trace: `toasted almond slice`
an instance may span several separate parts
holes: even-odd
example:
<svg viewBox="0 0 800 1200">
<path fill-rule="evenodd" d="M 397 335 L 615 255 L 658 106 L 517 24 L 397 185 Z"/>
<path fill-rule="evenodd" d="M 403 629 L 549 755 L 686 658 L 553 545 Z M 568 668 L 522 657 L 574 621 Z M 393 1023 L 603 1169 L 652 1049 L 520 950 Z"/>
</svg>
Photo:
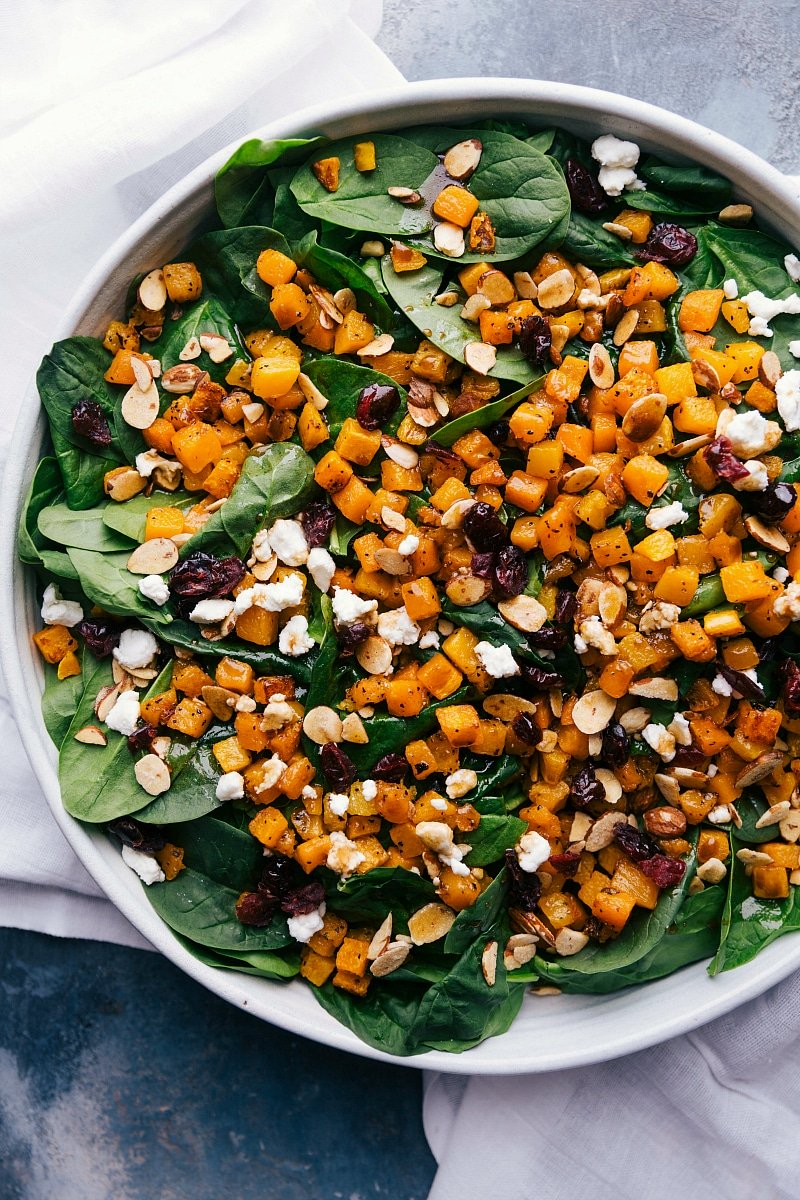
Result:
<svg viewBox="0 0 800 1200">
<path fill-rule="evenodd" d="M 761 755 L 754 761 L 749 763 L 736 775 L 735 782 L 737 788 L 746 788 L 767 778 L 784 762 L 785 756 L 781 751 L 772 750 Z M 781 819 L 790 810 L 791 806 L 789 801 L 783 801 L 770 807 L 769 813 L 780 811 L 780 815 L 777 820 Z M 760 828 L 764 824 L 771 824 L 776 822 L 764 820 L 768 814 L 764 814 L 756 823 L 756 827 Z"/>
<path fill-rule="evenodd" d="M 695 788 L 700 787 L 704 787 L 708 782 L 709 777 L 706 773 L 691 768 L 683 767 L 673 767 L 672 773 L 676 781 L 683 786 Z"/>
<path fill-rule="evenodd" d="M 167 300 L 167 290 L 163 271 L 159 269 L 154 269 L 144 276 L 139 285 L 138 292 L 138 298 L 142 306 L 152 312 L 160 311 L 165 305 Z"/>
<path fill-rule="evenodd" d="M 736 859 L 747 866 L 768 866 L 773 865 L 773 860 L 771 856 L 762 851 L 753 850 L 749 847 L 744 847 L 736 852 Z"/>
<path fill-rule="evenodd" d="M 159 397 L 156 385 L 148 371 L 149 384 L 146 389 L 142 389 L 137 383 L 131 386 L 124 396 L 121 403 L 121 414 L 126 423 L 133 428 L 141 430 L 149 428 L 159 415 Z"/>
<path fill-rule="evenodd" d="M 344 287 L 335 292 L 333 296 L 334 302 L 339 310 L 345 315 L 356 307 L 357 301 L 354 291 L 348 287 Z"/>
<path fill-rule="evenodd" d="M 561 928 L 556 936 L 555 945 L 556 952 L 561 956 L 570 956 L 576 954 L 588 944 L 589 940 L 588 935 L 578 930 L 569 928 Z"/>
<path fill-rule="evenodd" d="M 405 533 L 406 521 L 404 516 L 388 506 L 383 506 L 381 512 L 381 522 L 388 528 L 401 533 Z"/>
<path fill-rule="evenodd" d="M 390 352 L 394 344 L 394 338 L 391 334 L 383 333 L 356 352 L 359 357 L 378 357 Z"/>
<path fill-rule="evenodd" d="M 481 314 L 491 308 L 491 303 L 487 296 L 476 293 L 467 299 L 461 310 L 460 314 L 463 320 L 474 323 L 478 322 Z"/>
<path fill-rule="evenodd" d="M 768 526 L 759 518 L 755 516 L 747 516 L 744 522 L 746 528 L 753 538 L 762 545 L 781 554 L 787 554 L 790 549 L 790 544 L 782 532 L 776 526 Z"/>
<path fill-rule="evenodd" d="M 616 347 L 620 347 L 624 345 L 634 333 L 638 324 L 639 318 L 639 310 L 635 308 L 631 308 L 626 311 L 617 324 L 613 336 L 613 342 Z"/>
<path fill-rule="evenodd" d="M 245 403 L 241 405 L 242 411 L 245 418 L 249 423 L 254 424 L 260 420 L 264 416 L 265 410 L 265 405 L 258 401 Z"/>
<path fill-rule="evenodd" d="M 485 712 L 491 717 L 499 719 L 509 723 L 521 712 L 532 714 L 536 712 L 536 705 L 531 701 L 521 697 L 505 693 L 493 693 L 485 698 L 482 702 L 482 706 Z"/>
<path fill-rule="evenodd" d="M 386 253 L 386 247 L 382 242 L 376 239 L 366 240 L 361 246 L 359 252 L 362 257 L 367 258 L 373 257 L 380 258 Z"/>
<path fill-rule="evenodd" d="M 335 324 L 341 324 L 344 318 L 344 315 L 335 303 L 332 293 L 316 284 L 313 283 L 309 285 L 309 292 L 323 313 Z"/>
<path fill-rule="evenodd" d="M 147 391 L 150 387 L 153 381 L 151 373 L 146 361 L 132 354 L 130 361 L 135 379 L 135 384 L 143 391 Z"/>
<path fill-rule="evenodd" d="M 460 607 L 469 607 L 482 601 L 487 597 L 491 589 L 490 583 L 467 572 L 463 574 L 457 574 L 448 581 L 445 588 L 446 594 L 452 602 Z"/>
<path fill-rule="evenodd" d="M 596 387 L 604 389 L 610 388 L 615 381 L 615 373 L 613 365 L 608 349 L 600 342 L 596 342 L 592 346 L 589 353 L 589 373 L 591 381 Z"/>
<path fill-rule="evenodd" d="M 94 707 L 95 714 L 100 721 L 104 722 L 123 690 L 122 684 L 116 684 L 118 685 L 101 688 L 95 700 Z"/>
<path fill-rule="evenodd" d="M 562 308 L 568 304 L 576 291 L 575 280 L 571 270 L 563 268 L 546 277 L 538 285 L 537 302 L 540 308 L 550 310 Z"/>
<path fill-rule="evenodd" d="M 526 271 L 518 271 L 513 273 L 513 281 L 516 292 L 521 299 L 525 299 L 536 300 L 538 293 L 538 288 L 530 273 Z"/>
<path fill-rule="evenodd" d="M 582 465 L 565 473 L 559 480 L 559 487 L 562 492 L 569 494 L 577 494 L 589 488 L 599 478 L 599 472 L 597 468 L 587 465 Z"/>
<path fill-rule="evenodd" d="M 390 197 L 405 205 L 414 205 L 420 203 L 422 198 L 419 192 L 414 189 L 403 186 L 391 186 L 387 188 L 387 192 Z"/>
<path fill-rule="evenodd" d="M 603 586 L 598 598 L 598 608 L 600 617 L 604 625 L 609 629 L 613 627 L 625 613 L 627 608 L 627 594 L 624 588 L 619 585 L 610 583 Z"/>
<path fill-rule="evenodd" d="M 487 343 L 474 341 L 467 343 L 464 349 L 464 357 L 466 365 L 472 369 L 476 374 L 487 375 L 496 366 L 497 352 L 495 347 Z"/>
<path fill-rule="evenodd" d="M 199 336 L 199 341 L 202 349 L 207 352 L 212 362 L 218 364 L 231 357 L 234 351 L 233 347 L 224 336 L 214 333 L 206 333 Z"/>
<path fill-rule="evenodd" d="M 380 569 L 393 576 L 403 576 L 411 573 L 411 565 L 408 559 L 395 550 L 382 548 L 375 551 L 374 558 Z"/>
<path fill-rule="evenodd" d="M 619 238 L 623 241 L 630 241 L 633 235 L 631 229 L 624 225 L 611 221 L 602 223 L 602 228 L 609 233 Z"/>
<path fill-rule="evenodd" d="M 369 737 L 362 720 L 358 713 L 349 713 L 344 719 L 342 723 L 343 740 L 355 744 L 368 744 Z"/>
<path fill-rule="evenodd" d="M 398 465 L 408 469 L 415 469 L 419 464 L 419 453 L 411 446 L 407 445 L 388 435 L 384 435 L 381 440 L 381 444 L 386 456 Z"/>
<path fill-rule="evenodd" d="M 391 645 L 383 638 L 375 635 L 367 638 L 356 647 L 355 656 L 361 668 L 371 675 L 385 675 L 391 668 L 393 659 Z"/>
<path fill-rule="evenodd" d="M 97 725 L 86 725 L 74 735 L 74 740 L 84 744 L 102 746 L 106 746 L 108 741 L 105 733 Z"/>
<path fill-rule="evenodd" d="M 408 918 L 408 926 L 414 945 L 430 944 L 439 940 L 447 934 L 455 921 L 455 912 L 444 904 L 432 902 L 424 906 Z"/>
<path fill-rule="evenodd" d="M 310 708 L 305 714 L 303 720 L 303 731 L 315 744 L 322 745 L 332 742 L 338 743 L 343 739 L 342 720 L 336 712 L 328 706 L 321 705 Z"/>
<path fill-rule="evenodd" d="M 518 932 L 532 934 L 540 941 L 551 948 L 555 946 L 555 937 L 553 933 L 534 913 L 509 907 L 509 917 L 512 928 Z"/>
<path fill-rule="evenodd" d="M 206 373 L 193 363 L 182 363 L 169 368 L 165 371 L 161 379 L 162 389 L 170 394 L 188 394 L 194 391 L 202 380 L 206 377 Z"/>
<path fill-rule="evenodd" d="M 434 407 L 422 407 L 409 400 L 407 403 L 408 414 L 415 423 L 425 429 L 431 428 L 437 424 L 438 416 Z"/>
<path fill-rule="evenodd" d="M 535 632 L 542 628 L 548 618 L 547 611 L 543 605 L 533 597 L 523 595 L 519 595 L 510 599 L 498 602 L 498 610 L 507 622 L 519 630 L 525 632 Z"/>
<path fill-rule="evenodd" d="M 693 437 L 676 444 L 667 451 L 668 456 L 674 458 L 678 458 L 693 454 L 711 444 L 713 437 L 709 434 L 704 434 Z"/>
<path fill-rule="evenodd" d="M 306 374 L 302 372 L 298 375 L 297 384 L 304 397 L 320 411 L 327 407 L 329 401 Z"/>
<path fill-rule="evenodd" d="M 191 337 L 185 344 L 179 355 L 180 361 L 185 362 L 191 361 L 199 357 L 202 352 L 202 348 L 198 337 Z"/>
<path fill-rule="evenodd" d="M 741 226 L 746 224 L 753 218 L 753 209 L 751 205 L 744 203 L 735 203 L 726 206 L 718 213 L 718 220 L 725 224 Z"/>
<path fill-rule="evenodd" d="M 390 943 L 392 934 L 393 920 L 391 911 L 376 931 L 369 945 L 367 952 L 367 958 L 371 961 L 377 959 Z"/>
<path fill-rule="evenodd" d="M 226 688 L 215 685 L 206 685 L 201 690 L 201 695 L 204 701 L 212 711 L 217 719 L 226 722 L 232 719 L 234 715 L 235 704 L 238 697 L 236 693 Z"/>
<path fill-rule="evenodd" d="M 375 977 L 384 977 L 401 967 L 408 957 L 412 946 L 408 942 L 398 940 L 389 944 L 383 952 L 370 966 L 370 973 Z"/>
<path fill-rule="evenodd" d="M 496 980 L 498 952 L 498 942 L 493 940 L 487 943 L 482 953 L 481 960 L 481 965 L 482 973 L 486 982 L 489 987 L 494 987 Z"/>
<path fill-rule="evenodd" d="M 720 376 L 712 364 L 700 359 L 696 359 L 691 361 L 691 369 L 694 381 L 699 386 L 712 393 L 719 393 L 721 384 Z"/>
<path fill-rule="evenodd" d="M 454 223 L 447 221 L 442 221 L 434 226 L 433 239 L 436 250 L 449 257 L 459 258 L 465 253 L 465 245 L 464 230 Z"/>
<path fill-rule="evenodd" d="M 157 537 L 144 542 L 134 550 L 127 561 L 126 567 L 131 573 L 140 575 L 163 574 L 174 567 L 177 563 L 179 556 L 178 549 L 170 538 Z"/>
<path fill-rule="evenodd" d="M 157 755 L 153 753 L 149 753 L 134 763 L 134 774 L 138 783 L 148 795 L 157 796 L 169 790 L 171 783 L 171 777 L 169 769 L 165 762 Z"/>
<path fill-rule="evenodd" d="M 168 753 L 170 748 L 172 739 L 166 736 L 159 736 L 152 739 L 151 750 L 162 759 L 166 759 Z"/>
<path fill-rule="evenodd" d="M 783 375 L 782 365 L 778 356 L 774 351 L 769 350 L 764 353 L 759 361 L 758 370 L 759 379 L 764 385 L 772 390 L 775 390 L 776 385 Z"/>
<path fill-rule="evenodd" d="M 627 816 L 621 812 L 608 812 L 599 817 L 592 826 L 586 838 L 586 852 L 594 853 L 610 845 L 613 840 L 616 827 L 627 823 Z"/>
<path fill-rule="evenodd" d="M 461 181 L 469 179 L 479 165 L 483 150 L 482 142 L 476 138 L 471 138 L 455 144 L 444 153 L 443 164 L 446 172 L 451 178 Z"/>
<path fill-rule="evenodd" d="M 611 770 L 604 768 L 595 768 L 595 776 L 605 789 L 605 799 L 606 803 L 613 805 L 617 804 L 622 797 L 622 787 L 618 779 Z"/>
<path fill-rule="evenodd" d="M 650 677 L 637 680 L 628 687 L 629 694 L 643 698 L 672 701 L 678 699 L 678 689 L 676 681 L 662 677 Z"/>
<path fill-rule="evenodd" d="M 622 421 L 622 431 L 631 441 L 642 442 L 654 434 L 661 424 L 667 412 L 668 402 L 666 395 L 659 393 L 652 393 L 633 402 L 625 414 Z"/>
<path fill-rule="evenodd" d="M 607 727 L 613 716 L 616 706 L 616 700 L 601 689 L 597 689 L 585 693 L 575 704 L 572 711 L 572 719 L 577 728 L 583 733 L 589 735 L 601 732 Z"/>
<path fill-rule="evenodd" d="M 459 302 L 460 298 L 459 294 L 454 291 L 446 291 L 434 297 L 434 300 L 437 305 L 447 308 L 453 307 Z"/>
<path fill-rule="evenodd" d="M 460 528 L 463 524 L 465 514 L 477 501 L 471 498 L 465 498 L 456 501 L 447 508 L 442 516 L 441 522 L 443 528 L 451 530 Z"/>
</svg>

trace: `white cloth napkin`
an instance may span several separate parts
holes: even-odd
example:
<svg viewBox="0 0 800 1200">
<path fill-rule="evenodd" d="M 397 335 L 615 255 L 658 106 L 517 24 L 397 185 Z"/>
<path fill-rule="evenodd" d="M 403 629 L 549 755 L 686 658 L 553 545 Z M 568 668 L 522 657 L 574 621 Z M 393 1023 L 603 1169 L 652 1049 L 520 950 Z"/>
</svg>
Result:
<svg viewBox="0 0 800 1200">
<path fill-rule="evenodd" d="M 105 0 L 0 0 L 0 77 L 3 81 L 0 116 L 0 335 L 3 345 L 3 402 L 0 406 L 0 456 L 5 454 L 20 403 L 66 304 L 86 270 L 114 239 L 165 190 L 214 151 L 272 119 L 315 103 L 404 81 L 371 39 L 381 23 L 381 0 L 143 0 L 128 6 Z M 20 743 L 0 682 L 0 744 L 4 748 L 0 781 L 0 925 L 146 947 L 147 943 L 103 896 L 76 858 L 50 815 Z"/>
</svg>

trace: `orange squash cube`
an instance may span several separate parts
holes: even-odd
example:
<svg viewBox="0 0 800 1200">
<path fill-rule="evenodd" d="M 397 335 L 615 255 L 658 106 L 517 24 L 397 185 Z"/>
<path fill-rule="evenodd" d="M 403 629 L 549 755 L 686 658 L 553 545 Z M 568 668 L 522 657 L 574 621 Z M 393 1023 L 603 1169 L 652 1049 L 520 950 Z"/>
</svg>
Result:
<svg viewBox="0 0 800 1200">
<path fill-rule="evenodd" d="M 450 744 L 455 747 L 470 746 L 477 740 L 480 730 L 480 720 L 477 712 L 472 705 L 452 705 L 436 709 L 436 717 L 440 728 Z"/>
<path fill-rule="evenodd" d="M 610 885 L 600 890 L 590 907 L 593 915 L 599 920 L 617 930 L 623 929 L 629 918 L 636 904 L 635 898 L 627 892 L 612 887 Z"/>
<path fill-rule="evenodd" d="M 401 589 L 404 604 L 410 618 L 415 621 L 423 621 L 436 616 L 441 610 L 441 605 L 436 587 L 429 578 L 422 578 L 402 584 Z"/>
<path fill-rule="evenodd" d="M 617 565 L 630 560 L 631 556 L 631 549 L 627 534 L 621 526 L 598 531 L 591 536 L 590 543 L 592 554 L 598 566 L 605 567 Z"/>
<path fill-rule="evenodd" d="M 731 603 L 744 603 L 755 600 L 759 600 L 769 595 L 772 590 L 772 581 L 766 576 L 761 561 L 752 560 L 733 563 L 720 569 L 720 577 L 726 598 Z"/>
<path fill-rule="evenodd" d="M 717 321 L 724 298 L 724 293 L 722 289 L 700 289 L 688 293 L 682 300 L 678 318 L 678 324 L 681 331 L 694 331 L 706 333 L 712 330 Z"/>
<path fill-rule="evenodd" d="M 456 185 L 448 185 L 439 194 L 433 204 L 433 213 L 442 220 L 451 222 L 462 228 L 467 228 L 479 207 L 479 199 L 464 188 Z"/>
<path fill-rule="evenodd" d="M 441 653 L 436 653 L 425 663 L 420 666 L 417 675 L 418 682 L 437 699 L 443 699 L 452 694 L 461 686 L 463 677 L 460 671 Z"/>
<path fill-rule="evenodd" d="M 266 249 L 259 254 L 256 264 L 256 271 L 260 279 L 271 287 L 288 284 L 294 277 L 297 272 L 297 264 L 289 257 L 274 249 Z"/>
<path fill-rule="evenodd" d="M 265 847 L 274 849 L 283 835 L 288 829 L 288 821 L 278 809 L 272 806 L 266 806 L 259 811 L 248 824 L 248 828 L 253 837 Z"/>
<path fill-rule="evenodd" d="M 645 340 L 634 341 L 630 340 L 621 349 L 618 362 L 618 373 L 620 378 L 633 369 L 639 369 L 653 376 L 659 365 L 659 359 L 656 345 L 653 341 Z"/>
<path fill-rule="evenodd" d="M 333 503 L 346 518 L 359 525 L 365 521 L 367 512 L 374 499 L 373 493 L 357 477 L 352 476 L 345 486 L 331 495 Z"/>
<path fill-rule="evenodd" d="M 346 313 L 342 322 L 336 327 L 333 352 L 337 355 L 351 355 L 366 346 L 373 340 L 375 333 L 374 326 L 363 313 L 353 309 Z"/>
<path fill-rule="evenodd" d="M 381 430 L 367 431 L 354 418 L 346 417 L 334 445 L 335 451 L 344 459 L 350 462 L 365 466 L 371 462 L 381 445 Z"/>
<path fill-rule="evenodd" d="M 622 298 L 625 307 L 631 307 L 645 300 L 652 299 L 660 301 L 668 298 L 681 286 L 677 277 L 667 266 L 653 262 L 649 262 L 641 267 L 633 267 Z"/>
<path fill-rule="evenodd" d="M 649 507 L 670 476 L 667 466 L 648 454 L 639 454 L 629 460 L 625 465 L 622 472 L 622 480 L 627 491 L 645 507 Z"/>
</svg>

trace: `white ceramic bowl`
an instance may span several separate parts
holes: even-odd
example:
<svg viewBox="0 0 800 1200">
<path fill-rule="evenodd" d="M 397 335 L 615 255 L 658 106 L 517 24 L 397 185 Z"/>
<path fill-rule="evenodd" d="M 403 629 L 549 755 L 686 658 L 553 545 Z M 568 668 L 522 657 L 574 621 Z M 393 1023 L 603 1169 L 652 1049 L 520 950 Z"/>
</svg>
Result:
<svg viewBox="0 0 800 1200">
<path fill-rule="evenodd" d="M 321 1009 L 305 982 L 279 984 L 209 968 L 191 957 L 154 913 L 140 885 L 105 834 L 80 824 L 63 811 L 56 772 L 56 755 L 40 717 L 41 666 L 29 639 L 38 617 L 32 575 L 15 560 L 16 514 L 42 450 L 47 428 L 32 388 L 20 413 L 5 480 L 6 516 L 0 534 L 0 646 L 6 681 L 22 739 L 56 820 L 84 865 L 113 902 L 142 934 L 174 963 L 219 996 L 269 1022 L 337 1048 L 373 1058 L 465 1074 L 507 1074 L 544 1071 L 609 1060 L 693 1029 L 759 994 L 800 966 L 800 938 L 793 936 L 774 943 L 751 964 L 712 980 L 701 962 L 662 980 L 607 996 L 528 998 L 511 1030 L 460 1056 L 434 1052 L 400 1061 L 368 1047 Z M 578 86 L 510 79 L 465 79 L 420 83 L 339 104 L 311 109 L 262 127 L 254 136 L 268 138 L 323 133 L 333 138 L 425 122 L 452 123 L 498 115 L 519 116 L 545 125 L 560 124 L 586 137 L 611 131 L 669 159 L 691 158 L 731 178 L 740 199 L 754 203 L 759 218 L 796 245 L 800 243 L 800 187 L 752 153 L 708 129 L 639 101 Z M 234 148 L 229 147 L 200 166 L 145 213 L 96 265 L 67 310 L 53 340 L 77 333 L 97 335 L 122 307 L 128 281 L 134 273 L 171 259 L 212 206 L 214 173 Z"/>
</svg>

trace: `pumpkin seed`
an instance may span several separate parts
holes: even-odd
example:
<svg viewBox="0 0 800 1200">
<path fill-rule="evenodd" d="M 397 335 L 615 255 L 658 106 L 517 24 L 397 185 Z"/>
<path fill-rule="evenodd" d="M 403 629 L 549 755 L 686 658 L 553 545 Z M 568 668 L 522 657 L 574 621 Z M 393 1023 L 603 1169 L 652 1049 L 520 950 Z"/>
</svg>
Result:
<svg viewBox="0 0 800 1200">
<path fill-rule="evenodd" d="M 725 206 L 718 214 L 718 220 L 724 224 L 735 225 L 745 225 L 753 218 L 753 209 L 749 204 L 739 203 Z"/>
</svg>

